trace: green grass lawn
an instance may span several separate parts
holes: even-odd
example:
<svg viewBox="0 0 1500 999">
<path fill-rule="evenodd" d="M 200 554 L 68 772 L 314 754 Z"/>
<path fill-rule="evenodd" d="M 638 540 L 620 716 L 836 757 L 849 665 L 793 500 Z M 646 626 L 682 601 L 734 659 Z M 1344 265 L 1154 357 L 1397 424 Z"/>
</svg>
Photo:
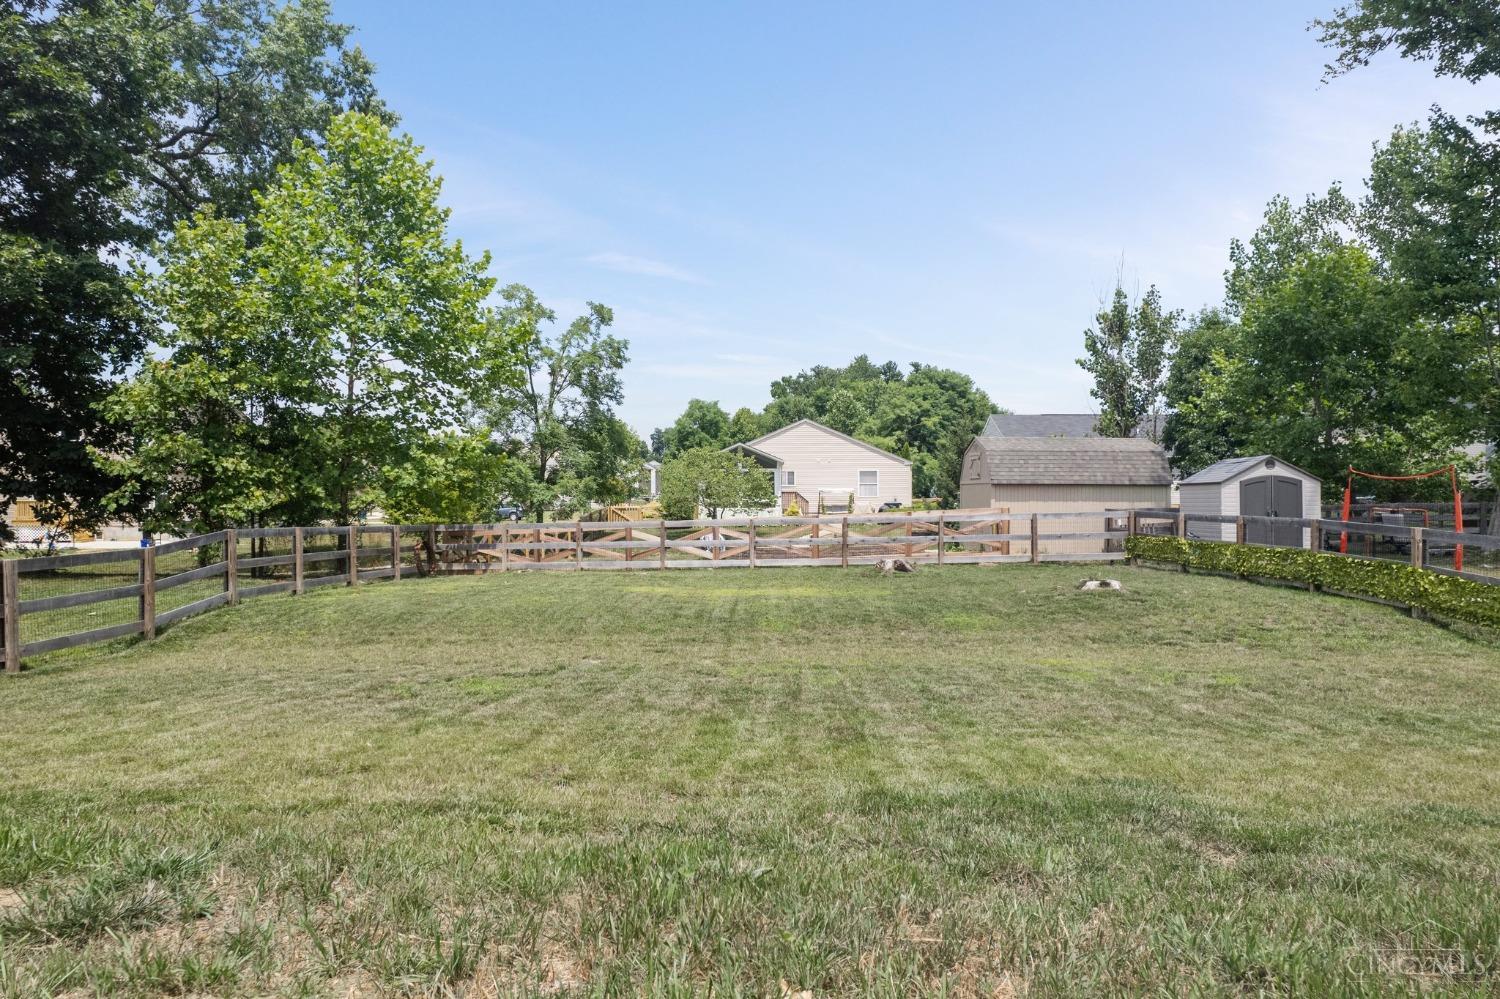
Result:
<svg viewBox="0 0 1500 999">
<path fill-rule="evenodd" d="M 1500 987 L 1500 640 L 1418 622 L 1376 605 L 1204 576 L 1117 568 L 1125 593 L 1079 593 L 1082 566 L 933 567 L 891 579 L 854 569 L 513 574 L 378 584 L 255 601 L 182 623 L 153 644 L 123 643 L 53 656 L 0 683 L 0 992 L 302 994 L 456 993 L 950 995 L 1495 993 Z"/>
</svg>

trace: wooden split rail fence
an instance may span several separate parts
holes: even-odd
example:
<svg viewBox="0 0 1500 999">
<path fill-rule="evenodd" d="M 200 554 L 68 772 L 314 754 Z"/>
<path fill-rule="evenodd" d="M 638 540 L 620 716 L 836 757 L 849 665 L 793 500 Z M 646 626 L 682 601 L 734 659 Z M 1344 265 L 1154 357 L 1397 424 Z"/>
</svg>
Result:
<svg viewBox="0 0 1500 999">
<path fill-rule="evenodd" d="M 1322 518 L 1296 518 L 1214 515 L 1162 509 L 1133 511 L 1127 530 L 1132 534 L 1175 535 L 1186 539 L 1281 547 L 1301 548 L 1352 557 L 1400 561 L 1433 572 L 1491 584 L 1500 584 L 1500 537 L 1404 524 Z M 1462 551 L 1462 569 L 1457 566 Z"/>
<path fill-rule="evenodd" d="M 868 565 L 890 556 L 926 563 L 977 563 L 1093 561 L 1123 558 L 1126 513 L 1119 511 L 1012 514 L 995 511 L 930 511 L 921 513 L 642 521 L 257 528 L 221 531 L 147 547 L 0 560 L 0 635 L 5 671 L 16 672 L 25 658 L 56 650 L 133 635 L 152 638 L 161 627 L 195 614 L 256 597 L 414 576 L 544 570 L 621 570 Z M 1048 551 L 1052 548 L 1088 548 L 1092 551 Z"/>
</svg>

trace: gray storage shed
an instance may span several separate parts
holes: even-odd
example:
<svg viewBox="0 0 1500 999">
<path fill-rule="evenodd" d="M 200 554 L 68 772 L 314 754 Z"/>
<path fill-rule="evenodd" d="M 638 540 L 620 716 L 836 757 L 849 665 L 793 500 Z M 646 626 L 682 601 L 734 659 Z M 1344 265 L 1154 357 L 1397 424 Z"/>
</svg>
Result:
<svg viewBox="0 0 1500 999">
<path fill-rule="evenodd" d="M 1224 459 L 1179 482 L 1179 506 L 1184 513 L 1205 515 L 1315 518 L 1320 515 L 1322 482 L 1319 478 L 1274 456 L 1265 454 Z M 1275 525 L 1246 523 L 1246 539 L 1248 543 L 1308 547 L 1311 535 L 1310 529 Z M 1235 541 L 1235 524 L 1188 523 L 1189 536 L 1206 540 Z"/>
</svg>

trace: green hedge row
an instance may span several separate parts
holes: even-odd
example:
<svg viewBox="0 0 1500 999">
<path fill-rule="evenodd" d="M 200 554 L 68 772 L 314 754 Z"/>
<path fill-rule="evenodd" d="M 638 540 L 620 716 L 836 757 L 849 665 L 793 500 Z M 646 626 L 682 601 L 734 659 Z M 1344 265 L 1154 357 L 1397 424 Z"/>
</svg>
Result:
<svg viewBox="0 0 1500 999">
<path fill-rule="evenodd" d="M 1219 542 L 1192 541 L 1176 537 L 1135 535 L 1126 540 L 1126 550 L 1132 557 L 1215 571 L 1315 584 L 1321 587 L 1390 600 L 1453 619 L 1500 627 L 1500 586 L 1421 570 L 1408 564 L 1329 554 L 1301 549 L 1251 546 Z"/>
</svg>

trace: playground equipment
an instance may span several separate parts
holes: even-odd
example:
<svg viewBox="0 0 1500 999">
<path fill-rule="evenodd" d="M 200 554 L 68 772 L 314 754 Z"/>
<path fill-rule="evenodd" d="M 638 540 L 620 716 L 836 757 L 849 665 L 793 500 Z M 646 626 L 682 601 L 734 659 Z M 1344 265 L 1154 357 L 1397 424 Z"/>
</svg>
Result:
<svg viewBox="0 0 1500 999">
<path fill-rule="evenodd" d="M 1353 482 L 1356 477 L 1385 481 L 1411 481 L 1445 475 L 1449 477 L 1454 504 L 1454 515 L 1455 533 L 1464 533 L 1462 498 L 1458 483 L 1456 465 L 1450 464 L 1443 467 L 1422 473 L 1394 476 L 1361 471 L 1349 465 L 1342 507 L 1341 520 L 1350 521 L 1353 496 Z M 1455 550 L 1454 567 L 1460 572 L 1463 568 L 1463 545 L 1458 545 Z M 1347 553 L 1348 534 L 1341 532 L 1339 549 L 1341 553 Z"/>
</svg>

